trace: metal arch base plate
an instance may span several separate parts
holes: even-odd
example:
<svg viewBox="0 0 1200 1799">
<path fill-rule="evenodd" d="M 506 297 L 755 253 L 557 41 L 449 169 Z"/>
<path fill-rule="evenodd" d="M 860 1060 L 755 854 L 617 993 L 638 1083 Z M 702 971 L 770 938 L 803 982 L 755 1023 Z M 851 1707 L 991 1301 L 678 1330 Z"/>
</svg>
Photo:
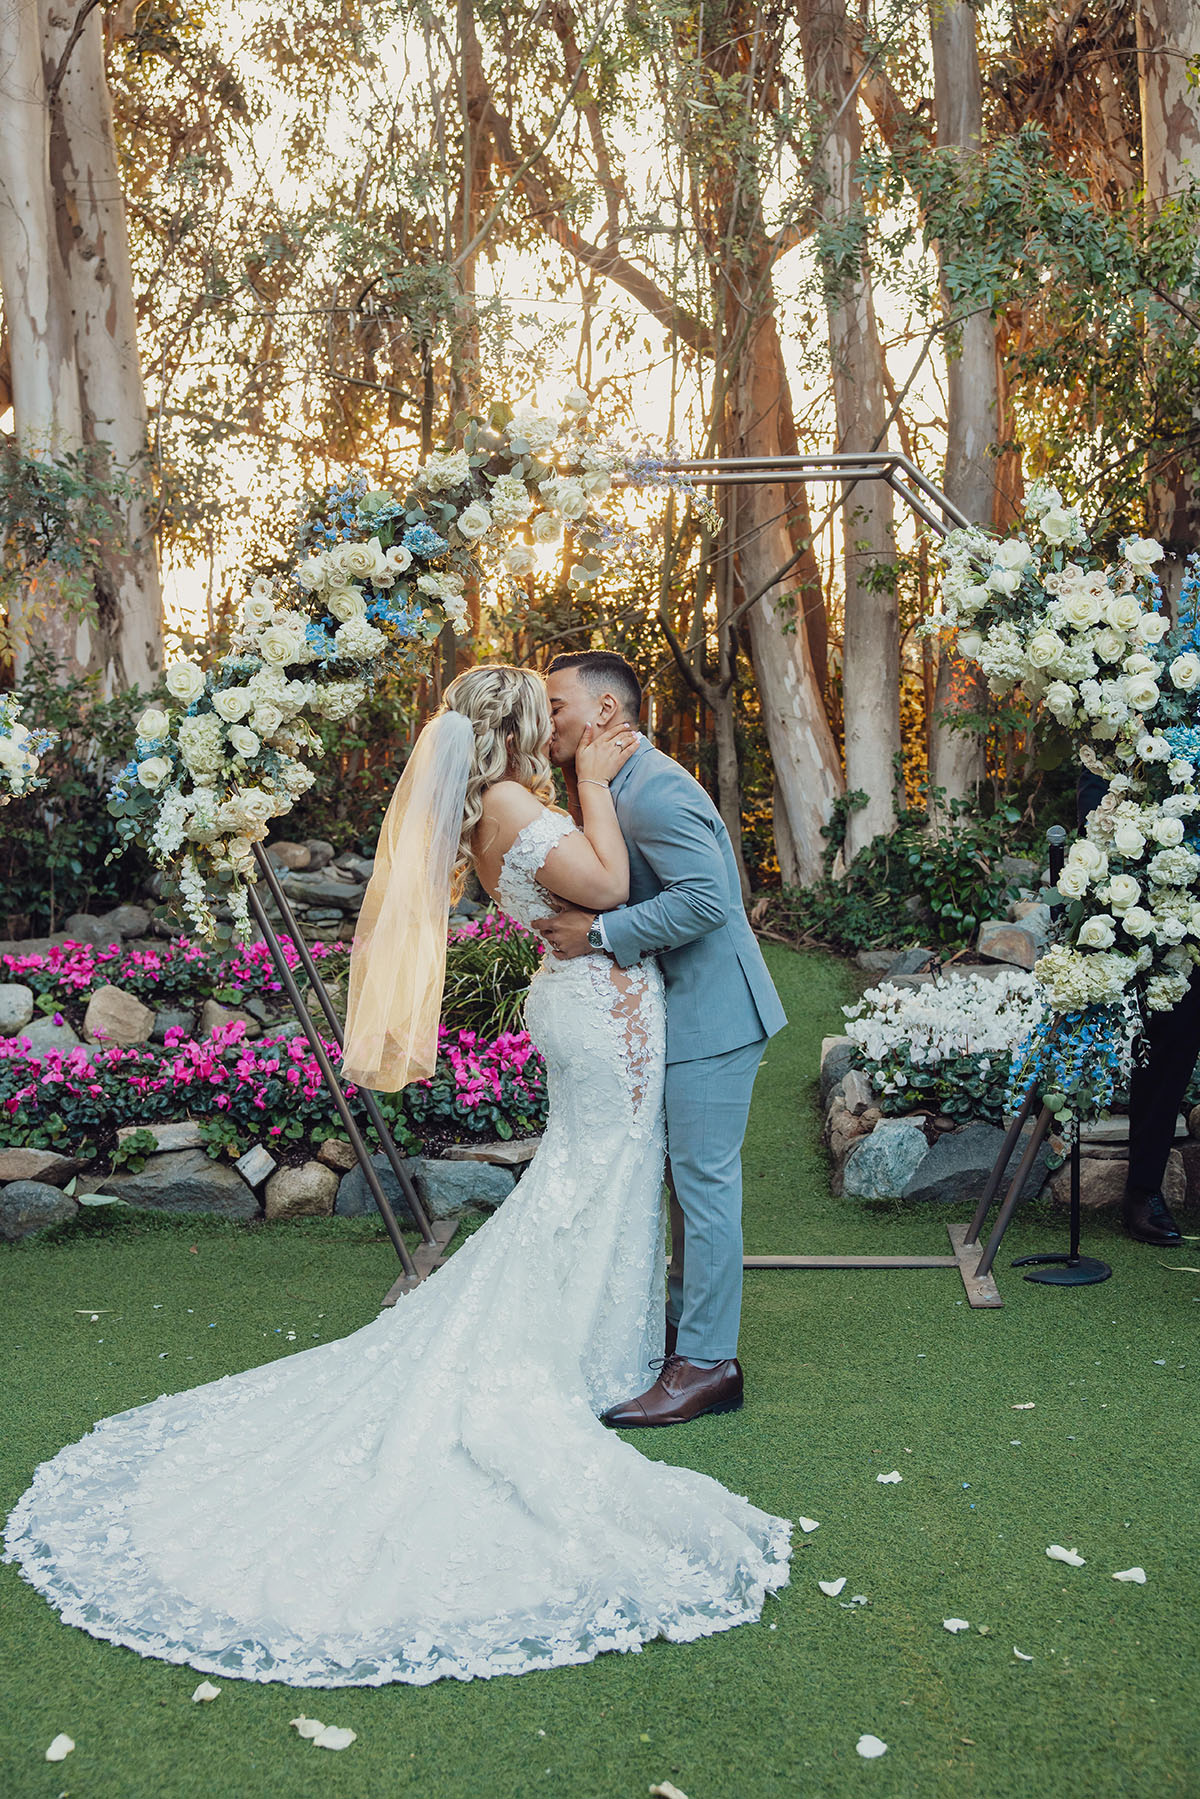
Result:
<svg viewBox="0 0 1200 1799">
<path fill-rule="evenodd" d="M 413 1252 L 415 1276 L 401 1275 L 388 1290 L 381 1303 L 381 1309 L 393 1307 L 401 1296 L 414 1290 L 445 1261 L 449 1246 L 458 1230 L 458 1218 L 431 1219 L 433 1242 L 420 1244 Z"/>
<path fill-rule="evenodd" d="M 968 1302 L 972 1309 L 994 1309 L 1002 1306 L 1002 1300 L 994 1279 L 990 1273 L 980 1278 L 975 1271 L 982 1253 L 978 1241 L 966 1241 L 967 1225 L 959 1223 L 947 1227 L 954 1253 L 946 1256 L 871 1256 L 849 1255 L 809 1256 L 747 1256 L 742 1259 L 745 1270 L 857 1269 L 861 1270 L 930 1269 L 958 1269 Z"/>
</svg>

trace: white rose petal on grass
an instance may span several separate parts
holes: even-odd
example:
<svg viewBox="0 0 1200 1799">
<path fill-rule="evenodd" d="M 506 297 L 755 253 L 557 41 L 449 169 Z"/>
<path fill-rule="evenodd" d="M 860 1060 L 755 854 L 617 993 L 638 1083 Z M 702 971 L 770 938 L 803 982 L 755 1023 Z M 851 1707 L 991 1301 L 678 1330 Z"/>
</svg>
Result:
<svg viewBox="0 0 1200 1799">
<path fill-rule="evenodd" d="M 837 1597 L 844 1588 L 847 1577 L 844 1576 L 832 1581 L 821 1581 L 817 1583 L 820 1589 L 826 1596 Z"/>
<path fill-rule="evenodd" d="M 897 1469 L 890 1472 L 877 1475 L 876 1480 L 878 1484 L 899 1484 L 903 1478 Z"/>
<path fill-rule="evenodd" d="M 357 1740 L 356 1732 L 344 1727 L 326 1726 L 316 1735 L 311 1738 L 313 1746 L 336 1751 L 344 1750 Z"/>
<path fill-rule="evenodd" d="M 664 1781 L 649 1788 L 651 1799 L 688 1799 L 688 1796 L 669 1781 Z"/>
<path fill-rule="evenodd" d="M 326 1727 L 320 1721 L 302 1716 L 290 1721 L 290 1726 L 295 1729 L 301 1738 L 313 1739 L 321 1733 Z"/>
<path fill-rule="evenodd" d="M 1068 1549 L 1060 1545 L 1052 1544 L 1044 1551 L 1047 1557 L 1073 1567 L 1079 1567 L 1085 1565 L 1085 1558 L 1080 1557 L 1074 1548 Z"/>
<path fill-rule="evenodd" d="M 1147 1576 L 1144 1569 L 1140 1566 L 1135 1566 L 1123 1571 L 1115 1572 L 1112 1577 L 1115 1581 L 1145 1585 Z"/>
<path fill-rule="evenodd" d="M 875 1759 L 886 1753 L 888 1745 L 876 1736 L 870 1733 L 863 1733 L 856 1743 L 856 1750 L 860 1757 L 867 1759 Z"/>
<path fill-rule="evenodd" d="M 75 1743 L 66 1733 L 60 1733 L 53 1740 L 45 1752 L 45 1759 L 49 1762 L 61 1762 L 75 1749 Z"/>
<path fill-rule="evenodd" d="M 196 1688 L 191 1696 L 193 1702 L 209 1702 L 219 1696 L 221 1689 L 204 1680 Z"/>
<path fill-rule="evenodd" d="M 1021 1651 L 1014 1645 L 1013 1650 L 1014 1656 L 1019 1660 L 1026 1663 L 1030 1662 L 1034 1659 L 1032 1655 L 1027 1654 Z"/>
<path fill-rule="evenodd" d="M 1019 1402 L 1011 1406 L 1011 1409 L 1023 1410 L 1028 1409 L 1034 1409 L 1036 1402 Z"/>
<path fill-rule="evenodd" d="M 800 1530 L 806 1533 L 810 1533 L 819 1528 L 819 1521 L 801 1516 L 796 1522 Z"/>
<path fill-rule="evenodd" d="M 953 1634 L 968 1630 L 970 1626 L 969 1621 L 961 1618 L 948 1618 L 943 1620 L 943 1629 Z"/>
</svg>

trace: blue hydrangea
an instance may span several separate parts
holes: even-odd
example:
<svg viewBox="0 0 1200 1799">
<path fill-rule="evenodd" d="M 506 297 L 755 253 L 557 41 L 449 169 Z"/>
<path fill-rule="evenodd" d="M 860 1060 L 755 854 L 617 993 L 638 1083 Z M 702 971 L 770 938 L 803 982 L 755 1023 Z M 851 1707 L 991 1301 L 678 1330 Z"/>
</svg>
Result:
<svg viewBox="0 0 1200 1799">
<path fill-rule="evenodd" d="M 414 555 L 429 560 L 446 551 L 449 544 L 429 524 L 423 523 L 409 527 L 403 534 L 402 545 Z"/>
</svg>

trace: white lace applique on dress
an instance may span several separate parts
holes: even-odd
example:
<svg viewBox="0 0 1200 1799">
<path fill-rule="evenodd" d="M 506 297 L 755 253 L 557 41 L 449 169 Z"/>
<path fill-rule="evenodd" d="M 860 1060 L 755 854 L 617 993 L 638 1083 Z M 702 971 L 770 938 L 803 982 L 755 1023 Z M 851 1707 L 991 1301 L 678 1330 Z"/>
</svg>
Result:
<svg viewBox="0 0 1200 1799">
<path fill-rule="evenodd" d="M 227 1677 L 322 1687 L 494 1676 L 575 1663 L 661 1637 L 683 1642 L 758 1618 L 765 1595 L 786 1583 L 791 1529 L 703 1475 L 648 1460 L 598 1422 L 595 1413 L 648 1385 L 663 1332 L 662 1105 L 665 1031 L 661 977 L 652 961 L 625 972 L 601 955 L 560 962 L 549 956 L 531 985 L 526 1018 L 547 1063 L 551 1111 L 541 1147 L 505 1204 L 431 1279 L 354 1335 L 101 1421 L 88 1436 L 41 1466 L 7 1523 L 7 1555 L 72 1625 L 141 1653 Z M 546 811 L 522 832 L 506 856 L 498 889 L 505 909 L 528 925 L 549 901 L 533 877 L 572 822 Z"/>
</svg>

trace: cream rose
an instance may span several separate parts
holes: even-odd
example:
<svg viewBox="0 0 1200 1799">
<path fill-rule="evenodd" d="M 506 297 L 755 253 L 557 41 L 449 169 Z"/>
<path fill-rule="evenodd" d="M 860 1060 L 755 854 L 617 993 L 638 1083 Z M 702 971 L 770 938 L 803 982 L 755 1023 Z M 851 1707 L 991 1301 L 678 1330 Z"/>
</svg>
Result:
<svg viewBox="0 0 1200 1799">
<path fill-rule="evenodd" d="M 1107 856 L 1099 846 L 1085 838 L 1078 841 L 1072 846 L 1068 856 L 1068 863 L 1074 863 L 1086 870 L 1090 877 L 1094 879 L 1103 875 L 1107 869 Z"/>
<path fill-rule="evenodd" d="M 574 387 L 564 396 L 563 405 L 566 411 L 581 415 L 589 411 L 591 403 L 587 394 L 580 387 Z"/>
<path fill-rule="evenodd" d="M 277 705 L 267 702 L 261 702 L 255 705 L 250 721 L 253 728 L 261 738 L 269 740 L 281 727 L 284 721 L 284 714 Z"/>
<path fill-rule="evenodd" d="M 536 555 L 531 545 L 523 543 L 514 543 L 506 550 L 502 559 L 506 571 L 515 578 L 524 578 L 536 569 Z"/>
<path fill-rule="evenodd" d="M 1122 594 L 1111 597 L 1104 607 L 1104 614 L 1110 626 L 1116 630 L 1129 634 L 1135 631 L 1142 615 L 1142 610 L 1136 597 L 1131 594 Z"/>
<path fill-rule="evenodd" d="M 324 584 L 327 577 L 326 563 L 319 557 L 310 557 L 300 563 L 296 571 L 296 578 L 302 588 L 307 592 L 317 592 Z M 255 622 L 266 622 L 269 613 Z"/>
<path fill-rule="evenodd" d="M 1139 711 L 1145 712 L 1152 709 L 1161 699 L 1161 691 L 1156 681 L 1147 673 L 1127 677 L 1125 685 L 1125 696 L 1129 704 Z"/>
<path fill-rule="evenodd" d="M 603 469 L 592 469 L 583 473 L 580 478 L 583 487 L 587 493 L 595 497 L 601 497 L 607 494 L 611 488 L 611 477 L 608 471 Z"/>
<path fill-rule="evenodd" d="M 1112 839 L 1114 849 L 1121 856 L 1137 861 L 1145 851 L 1145 837 L 1137 825 L 1130 820 L 1122 820 L 1114 827 Z"/>
<path fill-rule="evenodd" d="M 226 722 L 232 724 L 243 719 L 253 702 L 253 696 L 247 688 L 235 686 L 218 691 L 213 697 L 213 709 Z"/>
<path fill-rule="evenodd" d="M 1139 618 L 1136 629 L 1136 634 L 1139 640 L 1148 644 L 1159 643 L 1171 628 L 1169 618 L 1160 613 L 1144 612 Z"/>
<path fill-rule="evenodd" d="M 1122 547 L 1122 554 L 1126 563 L 1136 576 L 1145 576 L 1150 574 L 1155 563 L 1162 559 L 1164 553 L 1162 548 L 1155 540 L 1147 538 L 1135 538 L 1127 541 Z"/>
<path fill-rule="evenodd" d="M 554 547 L 561 542 L 563 534 L 563 524 L 561 519 L 551 512 L 541 512 L 532 520 L 531 533 L 536 543 Z"/>
<path fill-rule="evenodd" d="M 165 738 L 169 732 L 169 718 L 166 712 L 157 708 L 149 708 L 141 716 L 136 726 L 138 736 L 148 741 L 156 741 Z"/>
<path fill-rule="evenodd" d="M 1022 538 L 1010 538 L 999 545 L 995 552 L 995 565 L 1001 567 L 1021 571 L 1031 562 L 1034 552 L 1028 542 Z"/>
<path fill-rule="evenodd" d="M 1160 816 L 1153 821 L 1150 828 L 1151 835 L 1157 843 L 1167 849 L 1181 844 L 1185 835 L 1183 823 L 1177 816 Z"/>
<path fill-rule="evenodd" d="M 183 659 L 171 665 L 166 676 L 166 685 L 169 692 L 182 703 L 190 705 L 205 691 L 205 674 L 197 664 Z"/>
<path fill-rule="evenodd" d="M 327 601 L 327 608 L 331 615 L 340 622 L 344 622 L 351 618 L 365 616 L 366 608 L 365 601 L 359 588 L 350 587 L 339 593 L 330 595 Z"/>
<path fill-rule="evenodd" d="M 257 639 L 258 648 L 264 660 L 270 667 L 282 668 L 298 660 L 302 646 L 299 634 L 279 625 L 271 625 L 261 632 Z"/>
<path fill-rule="evenodd" d="M 1102 895 L 1112 912 L 1119 913 L 1136 904 L 1141 896 L 1141 887 L 1135 878 L 1127 874 L 1118 874 L 1109 881 L 1107 888 Z"/>
<path fill-rule="evenodd" d="M 1143 939 L 1153 933 L 1155 922 L 1152 913 L 1139 906 L 1130 906 L 1122 916 L 1121 923 L 1126 934 L 1136 939 Z"/>
<path fill-rule="evenodd" d="M 1047 542 L 1056 545 L 1064 543 L 1076 533 L 1077 518 L 1073 509 L 1066 508 L 1059 503 L 1053 503 L 1045 510 L 1040 520 L 1040 529 Z"/>
<path fill-rule="evenodd" d="M 1111 628 L 1106 628 L 1094 633 L 1089 645 L 1094 655 L 1103 661 L 1114 663 L 1120 661 L 1126 651 L 1126 642 L 1123 636 Z"/>
<path fill-rule="evenodd" d="M 152 792 L 158 791 L 169 777 L 172 771 L 172 765 L 169 759 L 164 757 L 149 757 L 138 764 L 137 773 L 139 782 L 143 787 Z"/>
<path fill-rule="evenodd" d="M 1068 863 L 1063 869 L 1056 883 L 1057 890 L 1062 897 L 1071 900 L 1081 899 L 1087 890 L 1089 883 L 1089 876 L 1087 871 L 1076 863 Z"/>
<path fill-rule="evenodd" d="M 251 728 L 241 724 L 233 724 L 228 733 L 229 742 L 237 754 L 245 758 L 250 758 L 258 754 L 261 744 L 259 737 Z"/>
<path fill-rule="evenodd" d="M 1077 940 L 1079 946 L 1097 950 L 1107 950 L 1113 946 L 1115 939 L 1114 919 L 1106 914 L 1096 914 L 1084 921 L 1080 928 Z"/>
<path fill-rule="evenodd" d="M 1200 680 L 1200 657 L 1191 652 L 1185 652 L 1174 659 L 1170 664 L 1168 670 L 1172 684 L 1180 691 L 1190 692 Z"/>
<path fill-rule="evenodd" d="M 1054 631 L 1043 631 L 1034 635 L 1029 642 L 1027 648 L 1028 658 L 1035 668 L 1048 668 L 1062 656 L 1065 646 L 1061 638 Z"/>
<path fill-rule="evenodd" d="M 989 574 L 985 584 L 988 590 L 994 593 L 1009 595 L 1013 594 L 1021 587 L 1021 576 L 1019 572 L 1011 568 L 995 567 Z"/>
<path fill-rule="evenodd" d="M 469 541 L 474 542 L 485 536 L 492 526 L 492 515 L 486 506 L 480 501 L 474 501 L 461 512 L 457 519 L 457 527 L 461 535 Z"/>
<path fill-rule="evenodd" d="M 1094 594 L 1085 589 L 1078 589 L 1063 598 L 1060 602 L 1062 615 L 1073 628 L 1081 631 L 1098 623 L 1101 616 L 1100 602 Z"/>
</svg>

